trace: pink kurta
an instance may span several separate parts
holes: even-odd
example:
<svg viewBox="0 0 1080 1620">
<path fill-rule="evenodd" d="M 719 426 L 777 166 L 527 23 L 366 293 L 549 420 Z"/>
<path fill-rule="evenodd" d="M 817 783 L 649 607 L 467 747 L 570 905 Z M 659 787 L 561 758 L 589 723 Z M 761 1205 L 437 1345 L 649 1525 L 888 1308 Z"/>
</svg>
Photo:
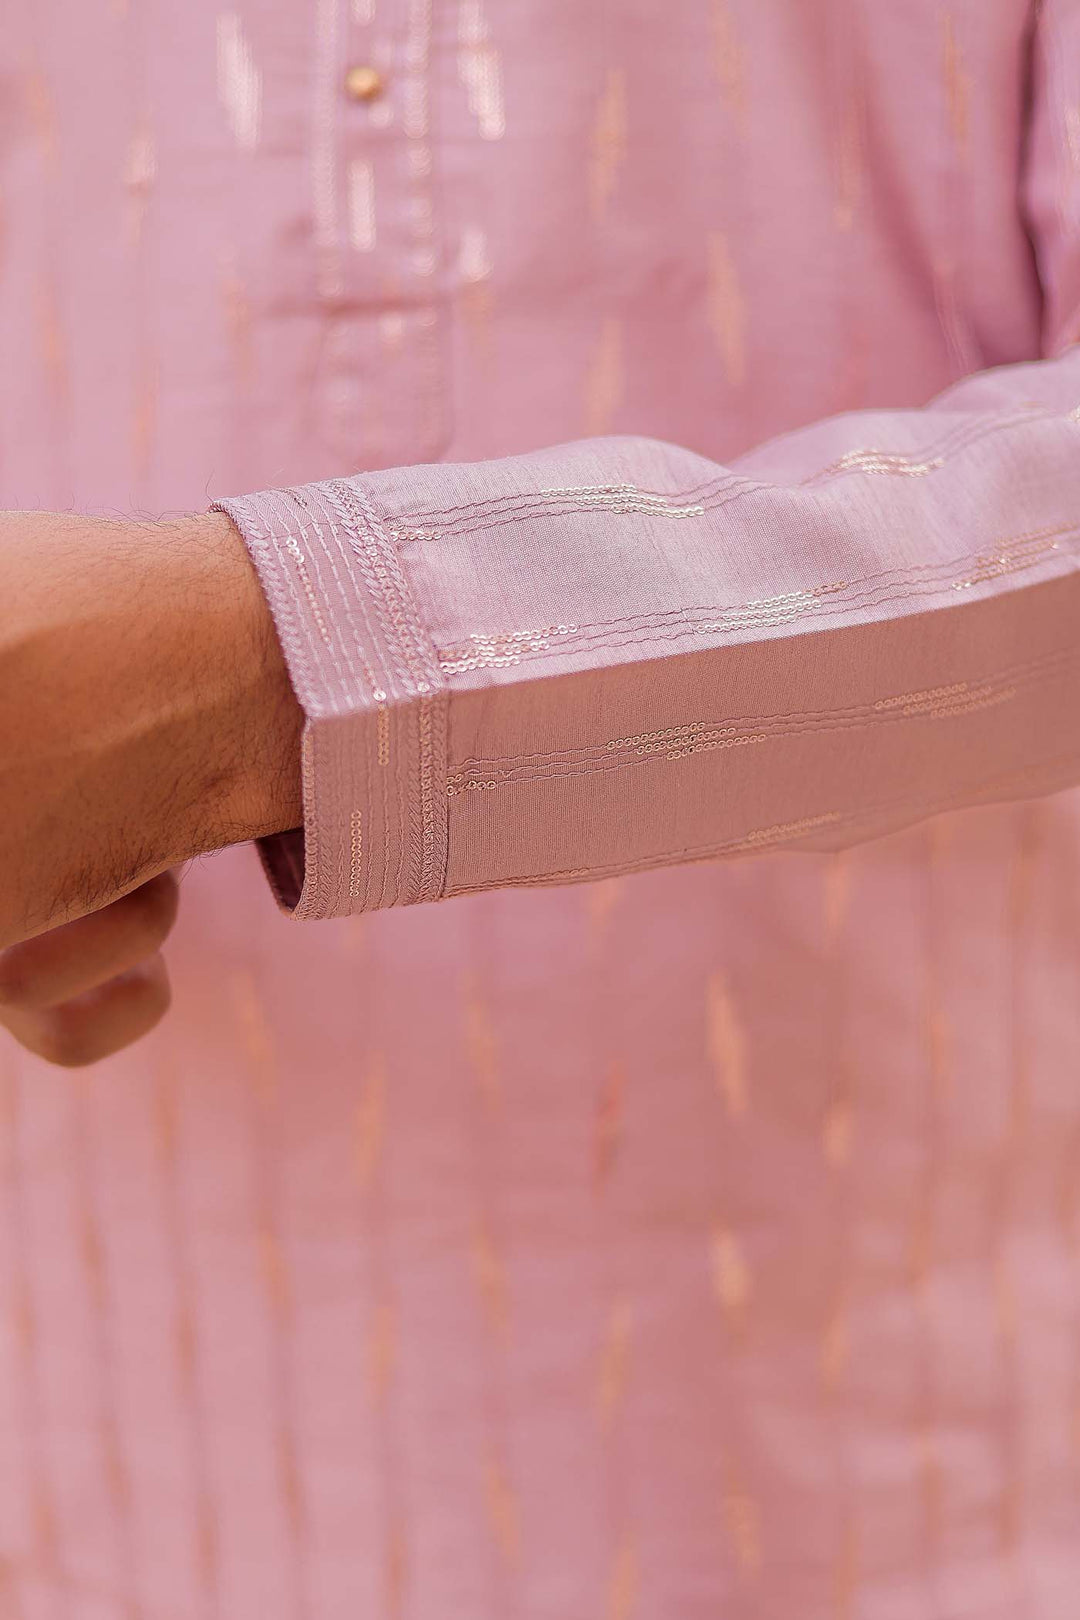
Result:
<svg viewBox="0 0 1080 1620">
<path fill-rule="evenodd" d="M 279 916 L 250 849 L 191 870 L 171 957 L 176 1006 L 160 1033 L 84 1076 L 55 1072 L 5 1045 L 0 1069 L 0 1620 L 1074 1620 L 1080 1575 L 1080 798 L 1042 796 L 1080 775 L 1080 0 L 248 0 L 226 12 L 202 0 L 25 0 L 0 43 L 0 503 L 156 514 L 227 499 L 259 566 L 306 713 L 304 831 L 264 851 L 282 899 L 319 924 Z"/>
</svg>

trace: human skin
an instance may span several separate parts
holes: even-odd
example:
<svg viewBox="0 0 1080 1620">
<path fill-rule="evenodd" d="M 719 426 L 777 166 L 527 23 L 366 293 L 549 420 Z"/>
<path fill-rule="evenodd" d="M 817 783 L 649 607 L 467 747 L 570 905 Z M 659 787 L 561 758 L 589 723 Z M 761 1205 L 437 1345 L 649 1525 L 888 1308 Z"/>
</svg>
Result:
<svg viewBox="0 0 1080 1620">
<path fill-rule="evenodd" d="M 135 522 L 44 513 L 0 515 L 0 982 L 0 1020 L 23 1044 L 56 1063 L 92 1062 L 144 1034 L 168 1008 L 168 983 L 159 950 L 176 914 L 176 882 L 170 871 L 199 854 L 300 824 L 300 709 L 293 696 L 266 603 L 242 541 L 227 515 L 215 513 L 159 522 Z"/>
</svg>

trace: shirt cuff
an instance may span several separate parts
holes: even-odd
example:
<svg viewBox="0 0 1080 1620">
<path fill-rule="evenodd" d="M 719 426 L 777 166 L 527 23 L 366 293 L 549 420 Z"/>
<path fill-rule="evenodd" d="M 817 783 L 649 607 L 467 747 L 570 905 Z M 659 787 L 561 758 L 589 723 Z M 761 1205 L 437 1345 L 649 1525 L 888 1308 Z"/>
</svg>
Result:
<svg viewBox="0 0 1080 1620">
<path fill-rule="evenodd" d="M 446 680 L 399 563 L 395 545 L 358 482 L 337 480 L 218 501 L 213 509 L 228 513 L 244 539 L 267 597 L 296 695 L 305 715 L 302 749 L 303 830 L 262 841 L 259 850 L 279 904 L 301 919 L 318 919 L 440 898 L 445 888 L 447 847 Z"/>
</svg>

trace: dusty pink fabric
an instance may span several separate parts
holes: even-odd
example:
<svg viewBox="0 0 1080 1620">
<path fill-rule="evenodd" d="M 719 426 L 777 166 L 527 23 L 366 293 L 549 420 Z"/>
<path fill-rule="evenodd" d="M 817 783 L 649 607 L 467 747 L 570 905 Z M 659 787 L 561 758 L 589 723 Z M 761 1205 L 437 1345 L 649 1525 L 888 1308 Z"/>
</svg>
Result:
<svg viewBox="0 0 1080 1620">
<path fill-rule="evenodd" d="M 311 915 L 394 908 L 304 928 L 277 914 L 250 851 L 230 852 L 187 875 L 170 1024 L 136 1051 L 73 1079 L 5 1047 L 0 1057 L 0 1615 L 5 1620 L 714 1620 L 1071 1620 L 1080 1583 L 1080 800 L 1037 795 L 1077 777 L 1076 567 L 1080 409 L 1080 7 L 1072 0 L 728 0 L 566 5 L 556 0 L 246 0 L 235 8 L 69 0 L 9 18 L 0 99 L 0 498 L 9 505 L 161 512 L 264 489 L 231 505 L 261 566 L 308 713 L 306 834 L 268 852 L 286 898 Z M 446 892 L 630 870 L 712 852 L 736 854 L 591 882 L 402 905 Z M 370 62 L 382 93 L 351 101 L 345 70 Z"/>
<path fill-rule="evenodd" d="M 977 377 L 924 412 L 852 414 L 776 441 L 730 470 L 653 440 L 603 439 L 489 463 L 409 468 L 221 503 L 241 526 L 266 587 L 309 721 L 305 743 L 306 863 L 299 888 L 293 838 L 267 852 L 277 887 L 301 917 L 325 917 L 496 886 L 599 878 L 680 860 L 752 853 L 776 846 L 840 847 L 959 804 L 1037 793 L 1074 782 L 1080 772 L 1080 415 L 1080 349 L 1062 359 Z"/>
</svg>

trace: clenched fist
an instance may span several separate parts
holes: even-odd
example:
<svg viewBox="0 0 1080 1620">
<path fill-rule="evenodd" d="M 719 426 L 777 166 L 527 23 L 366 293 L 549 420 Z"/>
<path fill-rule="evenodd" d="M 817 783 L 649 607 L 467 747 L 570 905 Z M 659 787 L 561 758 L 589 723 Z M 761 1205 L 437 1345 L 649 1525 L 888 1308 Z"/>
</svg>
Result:
<svg viewBox="0 0 1080 1620">
<path fill-rule="evenodd" d="M 299 746 L 302 717 L 290 689 L 272 622 L 241 538 L 223 513 L 147 524 L 46 514 L 0 513 L 0 1019 L 26 1044 L 62 1062 L 91 1061 L 142 1033 L 165 1009 L 168 991 L 158 952 L 176 909 L 169 869 L 201 853 L 300 824 Z"/>
</svg>

